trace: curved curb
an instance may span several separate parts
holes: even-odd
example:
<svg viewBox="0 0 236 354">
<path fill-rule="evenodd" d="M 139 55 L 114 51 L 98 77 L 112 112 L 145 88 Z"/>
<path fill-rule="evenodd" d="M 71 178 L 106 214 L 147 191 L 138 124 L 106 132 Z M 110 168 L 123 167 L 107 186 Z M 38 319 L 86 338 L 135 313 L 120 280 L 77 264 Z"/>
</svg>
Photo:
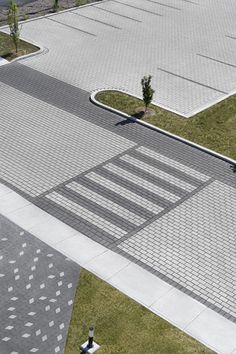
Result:
<svg viewBox="0 0 236 354">
<path fill-rule="evenodd" d="M 99 93 L 104 91 L 104 90 L 100 89 L 93 92 L 90 96 L 90 101 L 96 105 L 109 111 L 113 113 L 115 113 L 123 117 L 148 128 L 156 131 L 190 146 L 207 153 L 222 160 L 234 165 L 236 165 L 236 160 L 230 158 L 226 156 L 204 147 L 200 145 L 183 138 L 177 135 L 171 133 L 163 129 L 157 127 L 151 124 L 141 120 L 135 118 L 123 112 L 106 105 L 96 100 L 96 95 Z M 125 91 L 117 90 L 115 91 L 119 92 L 126 93 Z M 114 89 L 107 89 L 106 91 L 114 91 Z M 132 95 L 131 96 L 138 98 L 140 98 L 136 96 Z"/>
<path fill-rule="evenodd" d="M 33 45 L 38 48 L 38 50 L 34 52 L 26 54 L 12 60 L 7 62 L 5 65 L 20 61 L 28 58 L 36 56 L 40 56 L 49 52 L 49 49 L 38 44 L 32 41 L 28 40 L 23 37 L 19 39 L 29 44 Z M 1 32 L 8 35 L 10 34 L 5 31 L 3 31 Z"/>
<path fill-rule="evenodd" d="M 9 64 L 16 62 L 32 57 L 36 56 L 40 56 L 49 52 L 49 49 L 45 47 L 42 47 L 33 43 L 29 43 L 38 47 L 39 49 L 38 51 L 24 55 L 18 58 L 16 58 L 9 62 Z M 24 39 L 21 40 L 24 40 L 26 42 Z M 29 42 L 27 41 L 28 44 Z"/>
<path fill-rule="evenodd" d="M 30 18 L 26 20 L 21 20 L 18 24 L 22 25 L 28 22 L 35 21 L 41 19 L 45 19 L 49 17 L 68 12 L 82 8 L 90 6 L 92 6 L 99 3 L 109 1 L 107 0 L 98 0 L 91 3 L 66 9 L 61 11 L 50 13 L 36 17 Z M 49 49 L 29 40 L 25 39 L 22 37 L 20 39 L 39 48 L 39 50 L 35 52 L 24 55 L 18 58 L 15 58 L 4 65 L 9 64 L 25 59 L 38 55 L 48 54 L 49 50 Z M 9 34 L 6 30 L 10 27 L 7 25 L 2 25 L 4 26 L 0 26 L 0 30 L 4 33 Z"/>
<path fill-rule="evenodd" d="M 72 11 L 82 8 L 90 6 L 92 6 L 95 4 L 101 3 L 109 1 L 110 0 L 98 0 L 91 3 L 85 4 L 86 5 L 77 6 L 65 9 L 57 12 L 47 13 L 46 14 L 34 17 L 24 20 L 19 21 L 19 24 L 23 25 L 24 24 L 28 22 L 36 21 L 40 19 L 44 19 L 48 17 L 58 15 L 56 14 L 61 14 Z M 10 27 L 6 24 L 2 26 L 0 26 L 0 31 L 6 29 Z"/>
</svg>

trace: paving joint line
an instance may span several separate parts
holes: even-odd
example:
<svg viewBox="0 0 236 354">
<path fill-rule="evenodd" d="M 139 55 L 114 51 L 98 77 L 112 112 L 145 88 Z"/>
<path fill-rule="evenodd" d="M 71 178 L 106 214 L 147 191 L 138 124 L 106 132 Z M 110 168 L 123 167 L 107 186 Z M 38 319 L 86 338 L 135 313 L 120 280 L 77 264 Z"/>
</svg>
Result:
<svg viewBox="0 0 236 354">
<path fill-rule="evenodd" d="M 146 227 L 150 224 L 159 219 L 171 211 L 176 208 L 187 200 L 191 198 L 202 190 L 216 180 L 216 179 L 212 177 L 207 181 L 201 184 L 201 185 L 191 192 L 184 196 L 179 200 L 168 207 L 167 207 L 162 211 L 158 214 L 149 219 L 144 223 L 141 225 L 137 227 L 132 231 L 114 242 L 114 244 L 118 245 L 122 243 L 126 240 L 133 236 L 140 231 Z"/>
<path fill-rule="evenodd" d="M 152 0 L 145 0 L 147 1 L 161 6 L 176 10 L 181 11 L 182 11 L 182 9 L 177 7 L 165 4 Z"/>
<path fill-rule="evenodd" d="M 88 16 L 83 15 L 78 13 L 76 13 L 73 11 L 71 11 L 70 14 L 71 14 L 85 18 L 95 22 L 100 23 L 107 26 L 117 29 L 122 30 L 122 28 L 108 23 L 92 18 Z"/>
<path fill-rule="evenodd" d="M 225 37 L 236 40 L 236 37 L 229 35 L 225 35 Z"/>
<path fill-rule="evenodd" d="M 181 0 L 184 2 L 190 3 L 195 5 L 199 5 L 199 3 L 194 2 L 190 0 Z"/>
<path fill-rule="evenodd" d="M 69 28 L 80 32 L 83 33 L 87 34 L 91 36 L 98 37 L 94 34 L 81 29 L 75 27 L 59 21 L 51 18 L 46 18 L 47 20 L 57 23 L 61 25 Z"/>
<path fill-rule="evenodd" d="M 231 315 L 227 312 L 223 310 L 216 305 L 213 304 L 207 300 L 196 294 L 195 292 L 188 289 L 184 286 L 180 284 L 176 281 L 170 278 L 166 275 L 146 264 L 141 261 L 133 256 L 118 248 L 113 245 L 108 245 L 110 246 L 107 246 L 110 250 L 119 254 L 127 259 L 131 260 L 131 262 L 138 265 L 149 272 L 150 273 L 154 275 L 158 278 L 164 281 L 175 288 L 176 289 L 181 291 L 189 296 L 194 299 L 205 305 L 207 307 L 234 323 L 236 323 L 236 317 Z"/>
<path fill-rule="evenodd" d="M 197 53 L 196 55 L 210 60 L 221 64 L 235 68 L 236 68 L 236 65 L 225 62 L 211 57 L 201 54 Z"/>
<path fill-rule="evenodd" d="M 229 93 L 215 88 L 211 86 L 201 83 L 191 79 L 185 77 L 181 75 L 179 75 L 170 71 L 168 71 L 164 69 L 160 68 L 157 68 L 158 70 L 173 76 L 180 78 L 184 80 L 195 84 L 212 90 L 223 94 L 226 95 L 230 94 Z"/>
<path fill-rule="evenodd" d="M 112 162 L 120 157 L 141 146 L 143 145 L 135 143 L 136 145 L 126 150 L 99 164 L 75 176 L 63 182 L 44 192 L 40 194 L 33 198 L 34 200 L 37 198 L 41 198 L 52 192 L 57 190 L 59 188 L 64 187 L 68 184 L 74 181 L 77 181 L 79 178 L 84 177 L 91 172 L 95 172 L 96 174 L 96 170 L 99 169 L 105 165 Z"/>
<path fill-rule="evenodd" d="M 129 4 L 123 3 L 117 0 L 110 0 L 112 1 L 128 7 L 130 7 L 144 12 L 152 14 L 158 16 L 162 17 L 164 15 L 154 12 L 150 11 L 146 9 L 140 8 Z"/>
<path fill-rule="evenodd" d="M 128 16 L 120 14 L 114 11 L 109 10 L 102 8 L 97 5 L 91 5 L 95 8 L 103 11 L 109 13 L 114 14 L 121 17 L 131 20 L 132 20 L 136 22 L 142 23 L 142 21 L 138 20 Z"/>
</svg>

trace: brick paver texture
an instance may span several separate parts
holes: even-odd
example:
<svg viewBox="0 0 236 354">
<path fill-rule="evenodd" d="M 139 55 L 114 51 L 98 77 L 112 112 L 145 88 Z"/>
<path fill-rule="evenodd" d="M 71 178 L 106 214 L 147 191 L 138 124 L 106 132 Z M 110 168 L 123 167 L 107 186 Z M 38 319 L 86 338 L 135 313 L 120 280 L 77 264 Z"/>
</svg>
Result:
<svg viewBox="0 0 236 354">
<path fill-rule="evenodd" d="M 236 186 L 235 177 L 228 163 L 168 137 L 134 123 L 127 123 L 121 117 L 96 107 L 89 102 L 89 91 L 95 88 L 116 86 L 125 87 L 131 92 L 138 92 L 140 78 L 147 70 L 155 76 L 153 83 L 158 87 L 158 102 L 182 113 L 189 113 L 225 95 L 234 89 L 234 76 L 232 43 L 233 15 L 236 9 L 234 3 L 229 0 L 227 9 L 222 1 L 214 1 L 214 18 L 211 5 L 201 1 L 198 5 L 182 1 L 174 5 L 168 0 L 168 7 L 148 2 L 129 0 L 126 5 L 113 1 L 54 16 L 50 19 L 37 20 L 23 24 L 23 34 L 48 47 L 49 53 L 0 68 L 1 130 L 0 179 L 37 205 L 92 239 L 121 254 L 191 295 L 232 320 L 236 322 L 235 275 L 235 234 Z M 107 57 L 106 45 L 110 46 L 110 58 Z M 150 50 L 150 36 L 155 39 Z M 205 37 L 199 42 L 201 30 Z M 119 16 L 110 12 L 119 12 Z"/>
<path fill-rule="evenodd" d="M 121 88 L 133 94 L 141 95 L 140 81 L 144 74 L 151 74 L 153 78 L 153 87 L 156 91 L 154 98 L 155 102 L 167 108 L 188 116 L 198 111 L 235 91 L 235 81 L 236 77 L 234 48 L 236 43 L 235 28 L 236 6 L 234 0 L 196 1 L 171 0 L 160 2 L 145 0 L 110 0 L 50 17 L 24 23 L 22 29 L 22 34 L 26 39 L 31 40 L 49 49 L 48 54 L 23 61 L 24 64 L 80 88 L 90 91 L 100 88 Z"/>
</svg>

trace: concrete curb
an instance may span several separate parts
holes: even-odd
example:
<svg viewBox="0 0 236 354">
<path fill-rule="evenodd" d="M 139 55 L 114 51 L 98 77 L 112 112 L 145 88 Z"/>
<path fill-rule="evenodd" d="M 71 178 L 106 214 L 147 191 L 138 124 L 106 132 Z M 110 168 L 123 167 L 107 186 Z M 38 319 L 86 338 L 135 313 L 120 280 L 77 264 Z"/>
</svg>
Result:
<svg viewBox="0 0 236 354">
<path fill-rule="evenodd" d="M 35 52 L 24 55 L 14 59 L 5 64 L 10 64 L 16 62 L 32 57 L 45 54 L 49 52 L 49 49 L 40 45 L 37 43 L 30 41 L 23 37 L 21 38 L 19 38 L 23 41 L 33 45 L 39 48 L 40 49 Z M 8 34 L 9 34 L 8 31 L 2 31 L 3 33 Z M 0 28 L 0 32 L 1 30 L 3 28 Z"/>
<path fill-rule="evenodd" d="M 23 20 L 19 22 L 20 26 L 28 22 L 34 21 L 45 18 L 68 12 L 81 8 L 92 6 L 99 3 L 110 1 L 108 0 L 97 0 L 97 1 L 87 4 L 67 9 L 53 13 L 51 13 L 33 18 L 27 20 Z M 16 58 L 9 62 L 4 65 L 9 64 L 25 59 L 38 55 L 48 54 L 49 50 L 49 49 L 38 44 L 34 42 L 30 41 L 23 37 L 20 38 L 20 39 L 39 48 L 39 51 L 32 53 L 27 54 L 18 58 Z M 9 34 L 8 31 L 9 25 L 5 25 L 0 27 L 0 31 L 4 33 Z"/>
<path fill-rule="evenodd" d="M 152 104 L 157 106 L 167 111 L 175 114 L 183 118 L 192 118 L 196 115 L 217 104 L 227 99 L 235 94 L 236 94 L 236 90 L 231 91 L 231 92 L 216 100 L 214 100 L 206 104 L 199 109 L 194 110 L 187 114 L 180 113 L 180 112 L 167 106 L 166 106 L 155 101 L 155 98 L 152 102 Z M 95 90 L 92 92 L 110 91 L 118 91 L 127 94 L 136 98 L 142 100 L 142 97 L 134 94 L 122 88 L 112 87 L 105 88 L 107 87 L 104 88 Z"/>
<path fill-rule="evenodd" d="M 33 43 L 30 43 L 31 44 L 32 44 L 38 47 L 39 49 L 38 51 L 24 55 L 18 58 L 16 58 L 9 62 L 9 64 L 12 63 L 20 61 L 31 57 L 38 56 L 45 54 L 49 52 L 49 49 L 44 47 L 42 47 Z M 28 41 L 24 40 L 23 38 L 24 41 L 29 43 Z"/>
<path fill-rule="evenodd" d="M 91 3 L 83 5 L 70 8 L 61 11 L 55 12 L 54 12 L 47 14 L 36 17 L 30 19 L 19 21 L 19 24 L 23 25 L 24 24 L 28 22 L 34 21 L 57 15 L 57 14 L 61 14 L 72 11 L 89 6 L 93 6 L 95 4 L 101 3 L 109 1 L 110 0 L 98 0 Z M 5 29 L 9 27 L 8 25 L 4 25 L 0 27 L 0 31 Z"/>
<path fill-rule="evenodd" d="M 101 89 L 95 91 L 90 95 L 90 99 L 92 103 L 113 113 L 115 113 L 125 118 L 133 121 L 134 122 L 156 131 L 170 137 L 183 143 L 198 149 L 211 155 L 218 158 L 231 164 L 236 165 L 236 160 L 230 158 L 226 156 L 204 147 L 200 145 L 183 138 L 179 136 L 157 127 L 151 124 L 135 118 L 123 112 L 101 103 L 100 102 L 96 100 L 96 95 L 101 92 L 104 91 L 115 91 L 113 90 L 115 89 Z M 115 90 L 116 91 L 124 93 L 128 93 L 122 90 Z M 140 97 L 132 95 L 131 96 L 141 99 L 140 98 Z"/>
</svg>

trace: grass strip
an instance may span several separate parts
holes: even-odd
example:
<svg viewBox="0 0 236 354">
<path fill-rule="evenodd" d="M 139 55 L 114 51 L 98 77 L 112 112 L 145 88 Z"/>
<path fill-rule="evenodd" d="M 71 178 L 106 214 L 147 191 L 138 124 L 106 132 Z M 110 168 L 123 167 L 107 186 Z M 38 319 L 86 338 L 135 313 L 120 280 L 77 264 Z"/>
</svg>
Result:
<svg viewBox="0 0 236 354">
<path fill-rule="evenodd" d="M 159 107 L 152 105 L 149 107 L 155 110 L 155 115 L 142 118 L 145 121 L 165 130 L 208 148 L 234 159 L 236 159 L 236 95 L 233 95 L 225 100 L 198 114 L 190 118 L 184 118 Z M 130 115 L 135 115 L 135 109 L 143 106 L 143 101 L 127 94 L 116 91 L 104 91 L 96 94 L 96 99 L 100 102 Z"/>
<path fill-rule="evenodd" d="M 33 53 L 39 50 L 39 48 L 33 45 L 22 40 L 20 40 L 19 45 L 18 52 L 16 55 L 14 44 L 11 37 L 7 34 L 0 32 L 0 57 L 1 57 L 9 61 L 10 61 L 20 56 L 28 54 Z"/>
<path fill-rule="evenodd" d="M 65 354 L 78 354 L 80 345 L 87 340 L 88 332 L 88 328 L 92 323 L 95 327 L 95 341 L 101 345 L 101 349 L 97 352 L 100 354 L 140 354 L 144 353 L 155 354 L 195 354 L 200 353 L 209 354 L 213 352 L 186 334 L 137 303 L 106 283 L 82 268 L 75 298 L 71 321 L 69 329 L 66 347 Z"/>
</svg>

